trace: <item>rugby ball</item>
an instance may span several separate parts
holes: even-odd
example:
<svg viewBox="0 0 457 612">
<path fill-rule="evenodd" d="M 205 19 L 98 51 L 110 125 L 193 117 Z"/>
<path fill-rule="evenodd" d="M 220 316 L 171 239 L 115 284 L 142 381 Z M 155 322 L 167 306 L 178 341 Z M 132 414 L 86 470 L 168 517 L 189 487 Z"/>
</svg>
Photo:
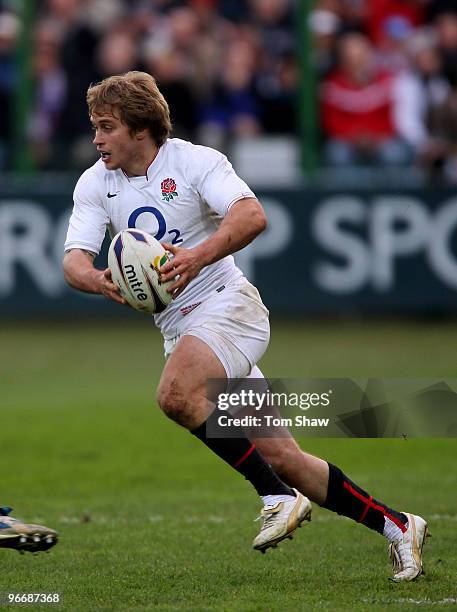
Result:
<svg viewBox="0 0 457 612">
<path fill-rule="evenodd" d="M 121 294 L 132 308 L 147 314 L 154 314 L 161 313 L 172 300 L 172 295 L 165 290 L 173 283 L 173 280 L 161 284 L 159 268 L 169 260 L 169 254 L 159 242 L 151 235 L 141 230 L 135 229 L 128 229 L 120 232 L 114 237 L 110 245 L 108 255 L 108 265 L 111 271 L 113 281 L 120 289 Z"/>
</svg>

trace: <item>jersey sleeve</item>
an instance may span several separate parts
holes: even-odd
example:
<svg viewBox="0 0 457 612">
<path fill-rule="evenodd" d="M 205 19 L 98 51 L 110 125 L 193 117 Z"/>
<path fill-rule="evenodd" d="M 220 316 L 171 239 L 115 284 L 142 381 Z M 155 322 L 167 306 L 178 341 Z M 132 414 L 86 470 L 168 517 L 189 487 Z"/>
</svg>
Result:
<svg viewBox="0 0 457 612">
<path fill-rule="evenodd" d="M 215 150 L 205 147 L 197 147 L 202 150 L 200 155 L 199 174 L 196 179 L 197 183 L 197 189 L 201 198 L 213 210 L 222 216 L 226 215 L 232 204 L 243 198 L 256 197 L 252 190 L 247 185 L 236 173 L 226 156 Z"/>
<path fill-rule="evenodd" d="M 100 252 L 101 247 L 109 221 L 109 217 L 107 212 L 103 205 L 103 200 L 94 183 L 95 177 L 89 173 L 84 173 L 79 180 L 75 188 L 73 197 L 74 201 L 73 211 L 70 218 L 68 231 L 65 244 L 65 251 L 72 249 L 80 249 L 87 250 L 96 254 Z"/>
</svg>

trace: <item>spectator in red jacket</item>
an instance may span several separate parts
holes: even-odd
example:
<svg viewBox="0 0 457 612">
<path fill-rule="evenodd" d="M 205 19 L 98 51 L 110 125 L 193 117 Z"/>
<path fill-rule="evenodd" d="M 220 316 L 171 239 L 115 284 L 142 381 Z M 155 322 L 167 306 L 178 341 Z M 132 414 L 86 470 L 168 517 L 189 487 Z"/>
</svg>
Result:
<svg viewBox="0 0 457 612">
<path fill-rule="evenodd" d="M 413 28 L 417 28 L 423 24 L 425 15 L 425 7 L 426 3 L 422 0 L 370 0 L 365 3 L 366 16 L 365 14 L 365 24 L 367 33 L 376 46 L 380 46 L 384 43 L 388 22 L 401 21 Z"/>
<path fill-rule="evenodd" d="M 326 140 L 325 149 L 327 162 L 339 166 L 369 163 L 377 163 L 387 165 L 405 164 L 411 161 L 411 151 L 407 144 L 398 137 L 394 122 L 394 76 L 377 68 L 373 48 L 367 37 L 362 34 L 353 32 L 343 35 L 338 46 L 338 64 L 336 69 L 323 83 L 321 90 L 321 112 L 322 124 Z"/>
</svg>

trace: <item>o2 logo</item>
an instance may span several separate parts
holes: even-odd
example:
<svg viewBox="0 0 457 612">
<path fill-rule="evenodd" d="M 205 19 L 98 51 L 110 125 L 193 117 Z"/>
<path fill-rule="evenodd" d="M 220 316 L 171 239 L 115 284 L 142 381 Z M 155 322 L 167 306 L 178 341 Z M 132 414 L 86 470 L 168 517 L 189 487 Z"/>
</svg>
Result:
<svg viewBox="0 0 457 612">
<path fill-rule="evenodd" d="M 171 237 L 171 244 L 180 244 L 184 240 L 180 238 L 180 230 L 174 229 L 167 230 L 166 221 L 162 213 L 157 209 L 151 206 L 145 206 L 139 208 L 132 212 L 128 220 L 128 226 L 131 230 L 136 228 L 136 222 L 139 216 L 144 213 L 149 213 L 153 214 L 157 221 L 158 225 L 158 229 L 154 237 L 159 241 L 163 239 L 166 233 Z"/>
</svg>

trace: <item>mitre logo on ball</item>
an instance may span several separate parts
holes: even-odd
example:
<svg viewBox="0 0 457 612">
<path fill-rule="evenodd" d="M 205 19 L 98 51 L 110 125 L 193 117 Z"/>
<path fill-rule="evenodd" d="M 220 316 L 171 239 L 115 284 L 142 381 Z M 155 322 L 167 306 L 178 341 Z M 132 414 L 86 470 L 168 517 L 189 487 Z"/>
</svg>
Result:
<svg viewBox="0 0 457 612">
<path fill-rule="evenodd" d="M 153 236 L 139 229 L 128 229 L 120 232 L 114 237 L 109 248 L 108 257 L 108 264 L 111 271 L 113 281 L 120 289 L 122 295 L 131 307 L 147 314 L 160 314 L 172 300 L 171 294 L 167 292 L 167 288 L 174 282 L 173 280 L 163 283 L 161 279 L 160 267 L 164 265 L 169 259 L 169 254 L 164 248 Z"/>
</svg>

